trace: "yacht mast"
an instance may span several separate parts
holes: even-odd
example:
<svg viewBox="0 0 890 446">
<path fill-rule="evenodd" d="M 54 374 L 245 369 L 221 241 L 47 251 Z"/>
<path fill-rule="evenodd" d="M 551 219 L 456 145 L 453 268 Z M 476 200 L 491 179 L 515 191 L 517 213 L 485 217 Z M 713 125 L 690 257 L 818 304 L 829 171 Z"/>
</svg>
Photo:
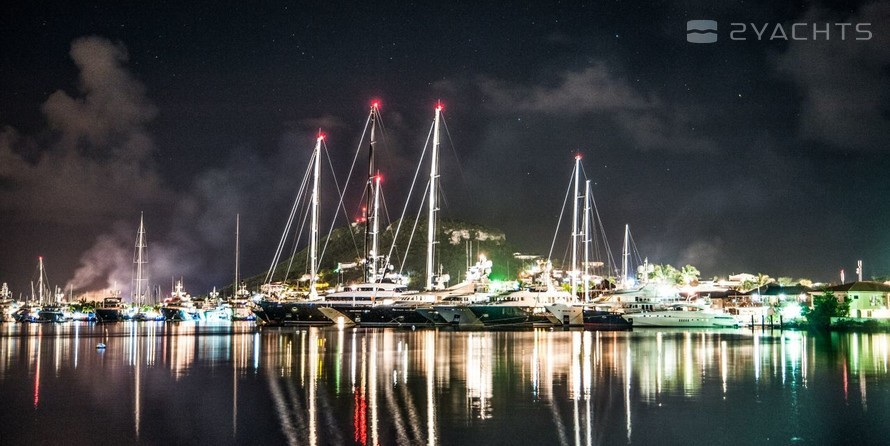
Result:
<svg viewBox="0 0 890 446">
<path fill-rule="evenodd" d="M 233 295 L 237 295 L 236 294 L 239 288 L 240 278 L 240 214 L 239 212 L 236 216 L 236 235 L 235 258 L 235 271 L 233 289 Z"/>
<path fill-rule="evenodd" d="M 624 242 L 622 252 L 622 283 L 624 288 L 627 288 L 628 282 L 628 272 L 630 251 L 629 248 L 629 224 L 626 224 L 625 231 Z"/>
<path fill-rule="evenodd" d="M 577 276 L 578 272 L 577 257 L 577 239 L 579 235 L 578 224 L 578 211 L 579 189 L 580 164 L 581 156 L 579 153 L 575 158 L 574 184 L 573 207 L 572 232 L 572 268 L 570 276 L 571 288 L 571 292 L 573 296 L 576 296 L 577 290 Z"/>
<path fill-rule="evenodd" d="M 586 303 L 590 300 L 590 282 L 589 255 L 590 233 L 589 215 L 590 213 L 590 180 L 587 180 L 585 184 L 583 227 L 584 258 L 583 265 L 583 277 L 584 299 Z"/>
<path fill-rule="evenodd" d="M 42 256 L 38 256 L 38 299 L 40 303 L 44 304 L 48 303 L 44 301 L 45 297 L 44 295 L 45 291 L 46 284 L 44 282 L 44 276 L 45 276 L 43 260 Z"/>
<path fill-rule="evenodd" d="M 380 177 L 376 169 L 375 159 L 376 137 L 376 126 L 379 110 L 379 102 L 372 102 L 370 114 L 370 144 L 368 170 L 367 194 L 365 229 L 366 237 L 365 241 L 366 255 L 366 282 L 373 283 L 378 281 L 379 224 L 379 201 Z"/>
<path fill-rule="evenodd" d="M 316 289 L 317 281 L 317 255 L 319 228 L 319 201 L 320 179 L 321 144 L 325 136 L 319 131 L 313 157 L 313 187 L 311 201 L 311 218 L 310 241 L 310 272 L 309 299 L 315 299 L 319 296 Z"/>
<path fill-rule="evenodd" d="M 139 227 L 137 233 L 137 238 L 135 246 L 135 253 L 134 257 L 135 271 L 134 286 L 132 298 L 133 303 L 140 305 L 146 304 L 145 299 L 145 295 L 148 290 L 146 286 L 147 278 L 144 277 L 146 260 L 144 251 L 147 246 L 146 243 L 144 225 L 144 216 L 141 212 Z"/>
<path fill-rule="evenodd" d="M 429 190 L 428 229 L 427 252 L 427 275 L 426 290 L 433 290 L 433 278 L 435 274 L 434 252 L 435 248 L 436 215 L 438 211 L 437 194 L 439 175 L 438 168 L 439 146 L 439 124 L 442 107 L 441 103 L 436 105 L 435 113 L 433 139 L 430 174 Z"/>
</svg>

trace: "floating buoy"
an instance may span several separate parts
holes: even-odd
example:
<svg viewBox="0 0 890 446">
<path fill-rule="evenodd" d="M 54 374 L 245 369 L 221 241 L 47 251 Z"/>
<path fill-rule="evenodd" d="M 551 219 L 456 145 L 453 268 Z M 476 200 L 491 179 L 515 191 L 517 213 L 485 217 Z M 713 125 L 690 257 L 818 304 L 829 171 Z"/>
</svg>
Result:
<svg viewBox="0 0 890 446">
<path fill-rule="evenodd" d="M 101 343 L 98 343 L 96 348 L 99 349 L 105 349 L 107 344 L 99 342 Z"/>
</svg>

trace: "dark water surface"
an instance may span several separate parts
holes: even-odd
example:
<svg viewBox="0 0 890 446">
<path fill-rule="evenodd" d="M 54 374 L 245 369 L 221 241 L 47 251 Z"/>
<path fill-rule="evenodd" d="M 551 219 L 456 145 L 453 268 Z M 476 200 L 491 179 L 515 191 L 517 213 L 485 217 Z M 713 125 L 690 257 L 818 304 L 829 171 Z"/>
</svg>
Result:
<svg viewBox="0 0 890 446">
<path fill-rule="evenodd" d="M 0 324 L 0 444 L 411 444 L 525 444 L 542 445 L 659 444 L 890 444 L 890 337 L 885 334 L 835 334 L 818 336 L 797 332 L 734 330 L 719 331 L 638 329 L 632 332 L 561 331 L 557 330 L 466 332 L 443 330 L 310 328 L 256 329 L 250 322 L 220 325 L 162 322 L 101 325 L 78 323 L 58 325 Z"/>
</svg>

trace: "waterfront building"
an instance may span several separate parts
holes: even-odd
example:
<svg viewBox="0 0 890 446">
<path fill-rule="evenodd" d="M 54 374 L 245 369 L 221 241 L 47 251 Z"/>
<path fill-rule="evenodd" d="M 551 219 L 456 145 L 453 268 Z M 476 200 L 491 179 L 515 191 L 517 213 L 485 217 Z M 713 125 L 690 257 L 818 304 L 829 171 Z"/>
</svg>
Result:
<svg viewBox="0 0 890 446">
<path fill-rule="evenodd" d="M 890 318 L 890 285 L 872 281 L 857 281 L 825 288 L 824 291 L 811 291 L 811 295 L 821 294 L 825 291 L 833 292 L 840 302 L 849 302 L 850 306 L 849 318 Z"/>
</svg>

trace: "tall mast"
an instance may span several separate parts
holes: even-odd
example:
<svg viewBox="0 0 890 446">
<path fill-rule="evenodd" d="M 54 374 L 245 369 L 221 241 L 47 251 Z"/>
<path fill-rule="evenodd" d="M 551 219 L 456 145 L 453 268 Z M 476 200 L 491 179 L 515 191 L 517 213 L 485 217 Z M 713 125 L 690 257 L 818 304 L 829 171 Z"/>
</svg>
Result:
<svg viewBox="0 0 890 446">
<path fill-rule="evenodd" d="M 579 235 L 578 224 L 578 211 L 579 189 L 580 163 L 581 157 L 580 154 L 575 156 L 574 183 L 572 231 L 572 270 L 570 275 L 571 283 L 571 291 L 574 297 L 577 292 L 577 276 L 578 272 L 577 259 L 577 239 Z"/>
<path fill-rule="evenodd" d="M 587 180 L 585 184 L 583 227 L 583 232 L 584 236 L 583 240 L 584 246 L 583 277 L 584 297 L 585 302 L 590 300 L 590 274 L 589 261 L 590 227 L 589 221 L 590 207 L 590 180 Z"/>
<path fill-rule="evenodd" d="M 441 103 L 436 106 L 435 112 L 433 140 L 431 159 L 429 193 L 428 226 L 427 255 L 427 278 L 426 289 L 429 290 L 433 289 L 433 277 L 435 274 L 434 251 L 435 247 L 436 215 L 438 211 L 437 194 L 439 175 L 438 168 L 439 146 L 439 124 L 442 107 Z"/>
<path fill-rule="evenodd" d="M 379 246 L 378 235 L 379 225 L 378 221 L 379 213 L 379 199 L 380 179 L 375 164 L 376 128 L 379 110 L 379 102 L 372 102 L 370 114 L 370 147 L 369 152 L 366 211 L 365 227 L 366 271 L 366 282 L 372 283 L 378 281 L 378 260 Z"/>
<path fill-rule="evenodd" d="M 240 263 L 240 212 L 236 216 L 236 229 L 235 260 L 235 271 L 233 289 L 233 296 L 237 293 L 239 287 L 240 277 L 240 269 L 239 271 Z"/>
<path fill-rule="evenodd" d="M 47 303 L 43 301 L 45 297 L 44 295 L 45 291 L 44 275 L 45 275 L 44 269 L 43 260 L 42 256 L 38 256 L 38 299 L 40 303 Z"/>
<path fill-rule="evenodd" d="M 320 178 L 321 145 L 324 137 L 320 130 L 319 132 L 313 156 L 313 187 L 311 201 L 311 218 L 310 241 L 310 273 L 309 298 L 314 299 L 319 296 L 316 289 L 317 281 L 317 251 L 319 228 L 319 200 Z"/>
<path fill-rule="evenodd" d="M 624 242 L 622 252 L 622 283 L 626 289 L 628 282 L 628 278 L 629 258 L 630 254 L 629 249 L 629 224 L 626 224 L 625 231 Z"/>
<path fill-rule="evenodd" d="M 144 216 L 141 212 L 135 247 L 134 263 L 135 265 L 135 274 L 132 301 L 137 304 L 142 305 L 146 303 L 145 301 L 147 290 L 145 274 L 144 268 L 146 263 L 145 254 L 146 242 L 144 226 Z"/>
</svg>

